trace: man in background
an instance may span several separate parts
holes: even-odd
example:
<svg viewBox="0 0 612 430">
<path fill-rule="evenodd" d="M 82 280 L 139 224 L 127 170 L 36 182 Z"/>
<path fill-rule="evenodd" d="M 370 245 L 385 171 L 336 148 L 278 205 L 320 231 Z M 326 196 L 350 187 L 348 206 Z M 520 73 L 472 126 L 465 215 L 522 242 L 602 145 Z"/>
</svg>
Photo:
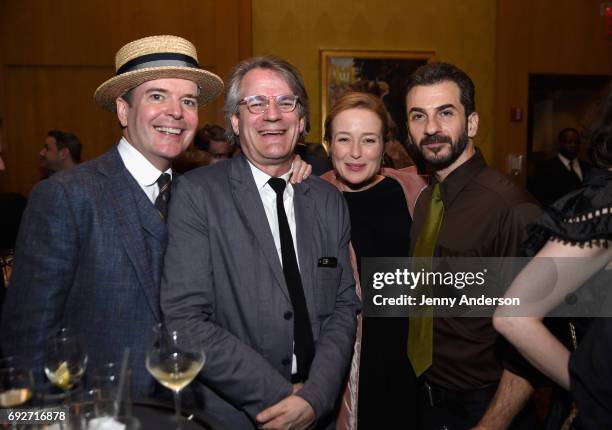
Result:
<svg viewBox="0 0 612 430">
<path fill-rule="evenodd" d="M 591 166 L 587 163 L 579 159 L 581 143 L 581 139 L 578 130 L 571 128 L 565 128 L 558 133 L 558 153 L 554 158 L 543 161 L 536 169 L 536 174 L 529 182 L 529 189 L 540 202 L 542 205 L 547 206 L 566 194 L 577 189 L 581 188 L 586 175 Z"/>
<path fill-rule="evenodd" d="M 219 161 L 231 158 L 234 152 L 234 146 L 225 139 L 225 130 L 223 127 L 213 124 L 208 124 L 197 131 L 194 141 L 194 147 L 207 152 L 210 154 L 211 158 L 210 164 L 213 164 Z"/>
<path fill-rule="evenodd" d="M 72 133 L 56 130 L 50 130 L 45 138 L 43 147 L 39 153 L 40 162 L 40 166 L 44 171 L 45 177 L 50 176 L 60 171 L 69 169 L 81 162 L 81 156 L 82 146 L 77 136 Z"/>
</svg>

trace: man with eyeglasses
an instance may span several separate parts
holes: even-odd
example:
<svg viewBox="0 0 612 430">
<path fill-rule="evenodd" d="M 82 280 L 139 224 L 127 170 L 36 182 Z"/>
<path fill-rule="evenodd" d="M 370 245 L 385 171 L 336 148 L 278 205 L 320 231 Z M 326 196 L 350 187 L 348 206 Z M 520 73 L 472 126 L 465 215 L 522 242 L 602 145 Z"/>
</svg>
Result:
<svg viewBox="0 0 612 430">
<path fill-rule="evenodd" d="M 355 291 L 348 250 L 350 226 L 346 204 L 337 190 L 313 176 L 298 185 L 287 184 L 297 142 L 309 129 L 308 98 L 302 81 L 294 67 L 279 58 L 261 57 L 244 61 L 237 66 L 230 80 L 225 105 L 228 139 L 242 148 L 242 154 L 225 162 L 186 173 L 176 181 L 170 208 L 169 237 L 161 296 L 162 310 L 169 325 L 188 325 L 198 336 L 207 352 L 207 362 L 200 374 L 205 411 L 232 429 L 296 429 L 333 427 L 333 414 L 352 355 L 359 304 Z"/>
</svg>

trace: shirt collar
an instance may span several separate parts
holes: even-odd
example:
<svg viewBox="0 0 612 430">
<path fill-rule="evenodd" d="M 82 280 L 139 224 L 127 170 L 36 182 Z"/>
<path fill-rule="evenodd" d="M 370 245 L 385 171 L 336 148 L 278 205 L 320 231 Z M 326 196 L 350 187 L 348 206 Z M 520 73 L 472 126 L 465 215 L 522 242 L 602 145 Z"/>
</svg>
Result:
<svg viewBox="0 0 612 430">
<path fill-rule="evenodd" d="M 445 207 L 449 207 L 463 189 L 480 171 L 487 167 L 486 162 L 479 149 L 475 147 L 475 152 L 473 156 L 450 173 L 440 184 L 440 191 L 442 200 Z"/>
<path fill-rule="evenodd" d="M 572 160 L 571 160 L 564 156 L 559 153 L 558 156 L 558 157 L 567 169 L 568 167 L 569 169 L 570 162 L 574 161 Z"/>
<path fill-rule="evenodd" d="M 258 190 L 261 191 L 266 184 L 267 184 L 269 180 L 272 176 L 264 172 L 258 168 L 247 159 L 247 161 L 252 173 Z M 291 176 L 293 169 L 292 171 L 292 167 L 288 172 L 279 177 L 283 179 L 289 183 L 288 180 Z M 288 189 L 291 187 L 287 187 Z"/>
<path fill-rule="evenodd" d="M 157 180 L 162 173 L 166 173 L 170 174 L 172 179 L 172 169 L 170 168 L 163 172 L 158 169 L 146 159 L 144 155 L 129 143 L 123 136 L 119 143 L 118 148 L 119 153 L 127 169 L 141 186 L 150 186 L 156 183 Z"/>
</svg>

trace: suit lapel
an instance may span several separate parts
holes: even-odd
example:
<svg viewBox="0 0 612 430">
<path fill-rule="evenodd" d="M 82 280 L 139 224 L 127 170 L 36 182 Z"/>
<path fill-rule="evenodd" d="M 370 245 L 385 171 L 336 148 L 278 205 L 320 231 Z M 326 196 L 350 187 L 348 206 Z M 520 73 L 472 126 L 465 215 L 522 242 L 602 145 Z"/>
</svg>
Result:
<svg viewBox="0 0 612 430">
<path fill-rule="evenodd" d="M 258 242 L 259 248 L 266 259 L 281 289 L 288 300 L 290 300 L 286 283 L 274 241 L 261 199 L 247 161 L 243 156 L 241 156 L 230 160 L 230 178 L 233 197 L 237 207 L 245 223 L 252 232 Z"/>
<path fill-rule="evenodd" d="M 167 231 L 165 225 L 140 187 L 124 166 L 116 148 L 112 152 L 108 162 L 100 166 L 99 171 L 109 178 L 113 196 L 108 198 L 110 212 L 113 214 L 122 241 L 126 252 L 134 268 L 146 298 L 153 313 L 157 319 L 161 321 L 157 295 L 159 290 L 153 272 L 159 268 L 151 266 L 151 253 L 147 248 L 143 229 L 151 234 L 160 244 L 162 250 L 167 237 Z"/>
</svg>

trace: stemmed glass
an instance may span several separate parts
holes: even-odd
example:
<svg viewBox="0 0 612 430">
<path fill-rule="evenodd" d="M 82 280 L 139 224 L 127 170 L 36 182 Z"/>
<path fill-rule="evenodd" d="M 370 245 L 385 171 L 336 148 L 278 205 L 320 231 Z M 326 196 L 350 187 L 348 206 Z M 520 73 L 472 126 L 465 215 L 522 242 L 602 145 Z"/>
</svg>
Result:
<svg viewBox="0 0 612 430">
<path fill-rule="evenodd" d="M 17 357 L 8 357 L 0 361 L 0 408 L 10 408 L 25 404 L 29 401 L 32 396 L 34 389 L 34 381 L 31 369 L 25 364 L 21 358 Z"/>
<path fill-rule="evenodd" d="M 58 332 L 47 340 L 45 355 L 44 369 L 47 377 L 51 383 L 65 392 L 70 391 L 81 379 L 87 366 L 87 355 L 78 336 L 67 328 L 61 328 Z"/>
<path fill-rule="evenodd" d="M 181 420 L 181 411 L 180 396 L 181 390 L 193 380 L 203 367 L 205 359 L 205 355 L 201 345 L 194 339 L 189 330 L 170 330 L 163 324 L 157 324 L 154 328 L 154 335 L 153 342 L 147 352 L 146 361 L 146 368 L 159 383 L 173 391 L 175 406 L 175 417 L 180 426 Z"/>
</svg>

